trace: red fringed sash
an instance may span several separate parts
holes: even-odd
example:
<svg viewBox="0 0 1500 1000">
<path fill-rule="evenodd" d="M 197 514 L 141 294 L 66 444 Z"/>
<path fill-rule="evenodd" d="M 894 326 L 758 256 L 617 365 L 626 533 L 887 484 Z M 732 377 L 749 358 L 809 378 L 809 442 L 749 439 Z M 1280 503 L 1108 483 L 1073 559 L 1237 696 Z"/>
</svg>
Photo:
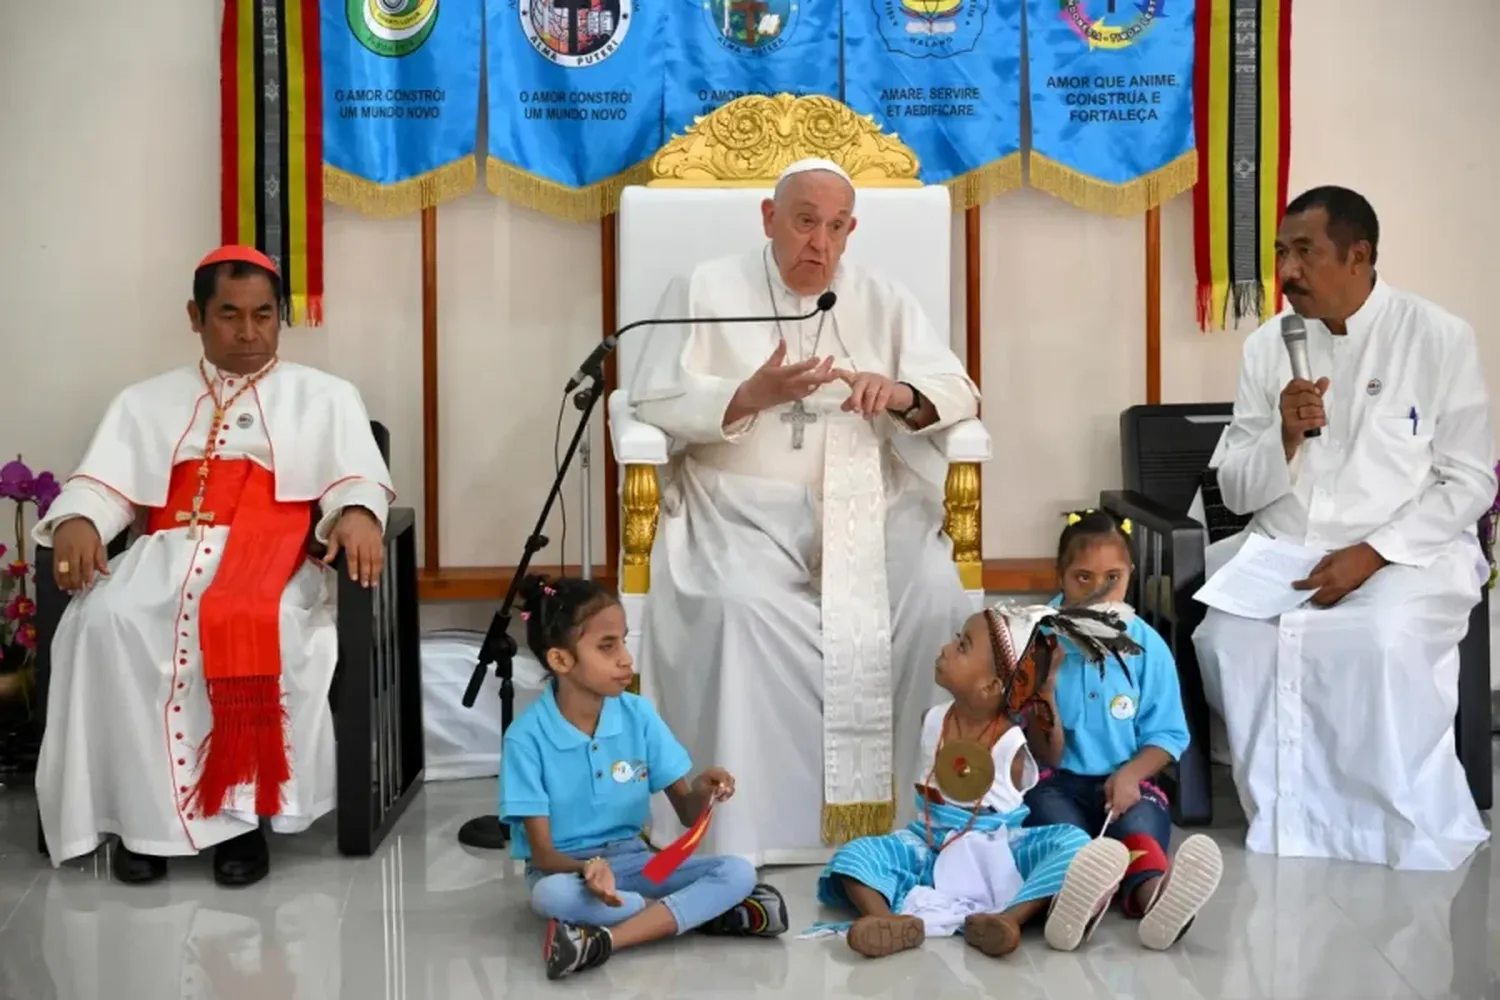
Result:
<svg viewBox="0 0 1500 1000">
<path fill-rule="evenodd" d="M 274 474 L 248 460 L 212 461 L 201 510 L 213 514 L 212 527 L 233 525 L 211 584 L 196 594 L 191 577 L 184 592 L 198 607 L 200 645 L 212 719 L 212 730 L 200 749 L 201 769 L 190 801 L 203 816 L 214 816 L 225 806 L 231 789 L 248 783 L 256 786 L 256 814 L 269 817 L 280 812 L 282 790 L 291 775 L 280 679 L 282 668 L 279 623 L 282 594 L 306 554 L 312 503 L 276 501 Z M 199 460 L 174 467 L 167 506 L 150 511 L 148 531 L 183 529 L 198 487 Z"/>
</svg>

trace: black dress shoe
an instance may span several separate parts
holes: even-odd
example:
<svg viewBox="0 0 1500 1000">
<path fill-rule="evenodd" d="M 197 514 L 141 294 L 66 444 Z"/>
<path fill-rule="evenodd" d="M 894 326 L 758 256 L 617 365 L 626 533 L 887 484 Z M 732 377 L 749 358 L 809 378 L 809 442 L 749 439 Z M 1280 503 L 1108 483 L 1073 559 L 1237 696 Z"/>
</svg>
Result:
<svg viewBox="0 0 1500 1000">
<path fill-rule="evenodd" d="M 222 843 L 215 848 L 213 863 L 214 878 L 217 884 L 227 887 L 243 887 L 251 885 L 263 879 L 269 872 L 269 850 L 264 836 L 259 829 Z"/>
<path fill-rule="evenodd" d="M 126 884 L 148 884 L 159 880 L 165 876 L 167 871 L 167 862 L 165 858 L 135 853 L 118 842 L 114 845 L 111 860 L 111 870 L 116 881 Z"/>
</svg>

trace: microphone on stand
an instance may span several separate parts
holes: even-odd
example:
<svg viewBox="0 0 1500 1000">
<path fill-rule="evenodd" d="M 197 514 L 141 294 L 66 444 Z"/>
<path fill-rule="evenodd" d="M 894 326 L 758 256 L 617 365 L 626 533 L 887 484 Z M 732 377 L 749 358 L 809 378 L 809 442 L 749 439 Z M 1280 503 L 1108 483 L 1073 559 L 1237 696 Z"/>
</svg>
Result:
<svg viewBox="0 0 1500 1000">
<path fill-rule="evenodd" d="M 818 297 L 815 308 L 802 316 L 759 316 L 645 319 L 628 324 L 601 342 L 567 382 L 565 396 L 589 381 L 589 386 L 576 394 L 573 401 L 582 412 L 571 442 L 560 464 L 538 519 L 528 539 L 500 609 L 496 613 L 482 643 L 476 666 L 461 703 L 467 708 L 473 707 L 483 683 L 487 668 L 493 663 L 500 685 L 502 738 L 514 718 L 513 662 L 518 646 L 509 632 L 513 607 L 533 556 L 549 543 L 543 531 L 581 441 L 588 428 L 591 414 L 603 391 L 602 364 L 624 333 L 645 326 L 688 325 L 698 323 L 735 324 L 806 320 L 833 309 L 838 295 L 828 290 Z M 496 850 L 505 847 L 509 839 L 509 828 L 495 815 L 471 818 L 459 831 L 459 841 L 469 846 Z"/>
<path fill-rule="evenodd" d="M 1301 316 L 1293 313 L 1283 317 L 1281 321 L 1281 334 L 1290 360 L 1293 378 L 1313 382 L 1307 351 L 1307 332 L 1305 322 Z M 1321 428 L 1309 428 L 1304 433 L 1304 438 L 1315 438 L 1321 435 Z"/>
<path fill-rule="evenodd" d="M 635 329 L 647 326 L 689 325 L 696 323 L 774 323 L 782 320 L 799 321 L 809 319 L 833 308 L 838 296 L 832 291 L 826 291 L 819 297 L 813 310 L 803 315 L 784 317 L 779 316 L 690 318 L 662 318 L 644 319 L 628 324 L 600 342 L 565 385 L 565 392 L 573 392 L 589 377 L 599 377 L 603 360 L 614 351 L 622 335 Z"/>
</svg>

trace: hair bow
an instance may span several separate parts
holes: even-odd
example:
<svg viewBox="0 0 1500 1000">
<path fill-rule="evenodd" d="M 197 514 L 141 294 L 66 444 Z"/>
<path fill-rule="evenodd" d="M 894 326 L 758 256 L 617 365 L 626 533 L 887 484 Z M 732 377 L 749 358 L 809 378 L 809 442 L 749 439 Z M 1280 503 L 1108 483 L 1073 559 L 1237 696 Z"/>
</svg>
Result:
<svg viewBox="0 0 1500 1000">
<path fill-rule="evenodd" d="M 1080 523 L 1086 517 L 1097 513 L 1096 509 L 1090 508 L 1081 511 L 1071 512 L 1066 515 L 1067 525 L 1071 526 Z M 1129 537 L 1132 533 L 1133 525 L 1129 518 L 1124 518 L 1119 521 L 1118 527 L 1123 534 Z"/>
<path fill-rule="evenodd" d="M 555 596 L 556 592 L 553 587 L 544 585 L 542 589 L 544 594 L 547 596 Z"/>
<path fill-rule="evenodd" d="M 520 619 L 524 622 L 529 621 L 530 617 L 530 611 L 521 611 L 520 614 Z"/>
</svg>

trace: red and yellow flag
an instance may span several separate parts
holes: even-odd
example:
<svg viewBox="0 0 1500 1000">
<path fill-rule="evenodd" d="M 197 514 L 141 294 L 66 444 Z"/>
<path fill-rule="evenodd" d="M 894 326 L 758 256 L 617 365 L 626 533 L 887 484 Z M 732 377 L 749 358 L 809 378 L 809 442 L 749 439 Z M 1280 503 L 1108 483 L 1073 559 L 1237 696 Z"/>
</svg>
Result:
<svg viewBox="0 0 1500 1000">
<path fill-rule="evenodd" d="M 1196 29 L 1195 116 L 1199 174 L 1195 194 L 1195 241 L 1199 324 L 1204 331 L 1224 329 L 1232 308 L 1235 320 L 1253 317 L 1262 322 L 1279 310 L 1281 297 L 1276 277 L 1275 236 L 1286 203 L 1290 140 L 1290 56 L 1292 0 L 1265 0 L 1248 5 L 1229 0 L 1198 0 Z"/>
<path fill-rule="evenodd" d="M 675 841 L 659 852 L 643 867 L 642 874 L 649 880 L 656 884 L 661 884 L 692 855 L 706 833 L 710 823 L 713 807 L 711 802 L 690 829 Z"/>
<path fill-rule="evenodd" d="M 290 323 L 321 323 L 323 283 L 323 127 L 319 5 L 317 0 L 225 0 L 221 47 L 222 168 L 222 241 L 227 244 L 253 245 L 275 261 L 282 275 Z"/>
</svg>

